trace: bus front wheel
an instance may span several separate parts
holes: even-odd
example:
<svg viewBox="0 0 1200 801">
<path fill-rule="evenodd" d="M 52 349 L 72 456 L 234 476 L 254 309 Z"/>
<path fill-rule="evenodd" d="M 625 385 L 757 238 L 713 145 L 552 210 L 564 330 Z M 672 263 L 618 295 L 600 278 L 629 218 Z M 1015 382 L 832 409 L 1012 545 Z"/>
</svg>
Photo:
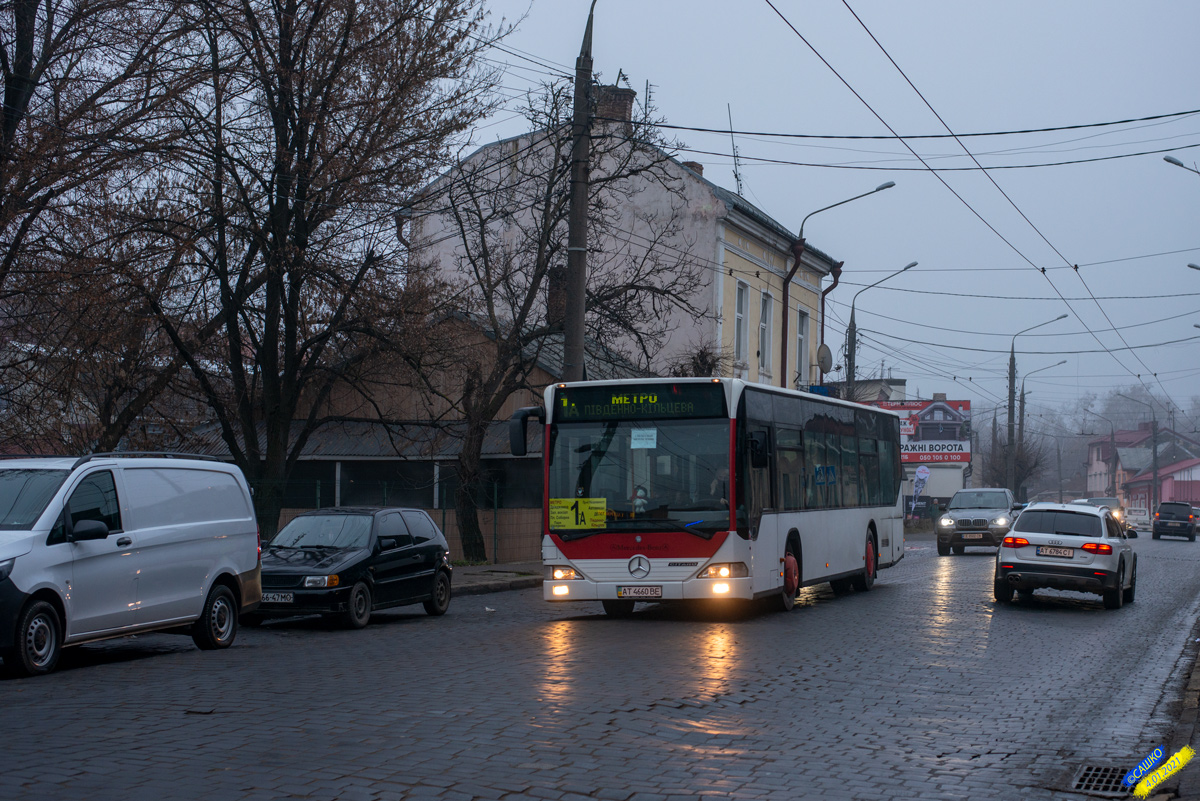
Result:
<svg viewBox="0 0 1200 801">
<path fill-rule="evenodd" d="M 873 536 L 868 534 L 865 545 L 864 554 L 864 566 L 863 571 L 860 575 L 853 578 L 853 583 L 856 590 L 864 592 L 870 590 L 874 584 L 878 563 L 878 556 Z"/>
<path fill-rule="evenodd" d="M 781 568 L 783 583 L 777 603 L 781 611 L 789 611 L 793 609 L 800 582 L 800 566 L 799 559 L 795 551 L 795 546 L 789 543 L 786 548 L 782 561 Z"/>
</svg>

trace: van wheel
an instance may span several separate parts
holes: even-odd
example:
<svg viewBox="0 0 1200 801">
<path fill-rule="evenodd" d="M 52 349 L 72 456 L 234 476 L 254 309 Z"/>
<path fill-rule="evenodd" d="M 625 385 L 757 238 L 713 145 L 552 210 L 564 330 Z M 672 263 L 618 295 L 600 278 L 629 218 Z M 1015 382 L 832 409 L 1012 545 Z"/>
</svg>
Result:
<svg viewBox="0 0 1200 801">
<path fill-rule="evenodd" d="M 235 599 L 231 590 L 222 584 L 217 584 L 212 587 L 205 602 L 204 610 L 192 629 L 192 637 L 196 646 L 202 650 L 216 650 L 229 648 L 236 637 L 238 626 L 238 618 Z"/>
<path fill-rule="evenodd" d="M 873 587 L 878 566 L 878 556 L 875 546 L 874 539 L 869 533 L 866 539 L 864 554 L 864 566 L 862 574 L 856 576 L 851 579 L 854 588 L 861 592 L 869 591 Z"/>
<path fill-rule="evenodd" d="M 432 597 L 424 602 L 424 609 L 430 616 L 442 616 L 448 609 L 451 598 L 451 582 L 450 577 L 445 571 L 439 570 L 435 576 Z"/>
<path fill-rule="evenodd" d="M 13 673 L 20 676 L 47 675 L 56 668 L 62 648 L 62 625 L 57 612 L 50 603 L 38 601 L 27 606 L 18 619 L 14 647 L 3 654 L 6 667 Z"/>
<path fill-rule="evenodd" d="M 372 599 L 370 590 L 364 582 L 360 581 L 353 586 L 347 599 L 347 608 L 341 616 L 340 621 L 343 627 L 351 629 L 360 629 L 366 626 L 371 616 L 372 608 Z"/>
</svg>

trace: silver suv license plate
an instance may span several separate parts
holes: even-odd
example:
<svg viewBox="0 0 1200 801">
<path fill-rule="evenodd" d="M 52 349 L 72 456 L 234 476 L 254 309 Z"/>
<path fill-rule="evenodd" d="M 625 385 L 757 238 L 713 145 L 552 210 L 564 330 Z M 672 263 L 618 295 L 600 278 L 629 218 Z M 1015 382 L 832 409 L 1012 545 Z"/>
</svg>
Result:
<svg viewBox="0 0 1200 801">
<path fill-rule="evenodd" d="M 290 592 L 264 592 L 262 595 L 262 602 L 267 603 L 293 603 L 294 598 L 294 594 Z"/>
<path fill-rule="evenodd" d="M 1042 556 L 1073 558 L 1074 553 L 1074 549 L 1068 548 L 1059 548 L 1055 547 L 1039 546 L 1036 551 L 1037 555 Z"/>
<path fill-rule="evenodd" d="M 963 539 L 982 539 L 984 535 L 980 532 L 975 532 L 973 533 L 964 533 L 961 535 Z"/>
<path fill-rule="evenodd" d="M 617 598 L 662 598 L 662 586 L 617 586 Z"/>
</svg>

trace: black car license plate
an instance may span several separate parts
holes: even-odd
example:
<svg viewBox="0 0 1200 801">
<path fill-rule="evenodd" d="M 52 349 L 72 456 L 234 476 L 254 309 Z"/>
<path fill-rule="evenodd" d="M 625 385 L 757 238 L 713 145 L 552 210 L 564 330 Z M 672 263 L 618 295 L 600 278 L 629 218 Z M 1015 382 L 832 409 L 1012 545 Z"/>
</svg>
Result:
<svg viewBox="0 0 1200 801">
<path fill-rule="evenodd" d="M 294 602 L 294 593 L 290 592 L 262 592 L 262 603 L 283 603 L 290 604 Z"/>
</svg>

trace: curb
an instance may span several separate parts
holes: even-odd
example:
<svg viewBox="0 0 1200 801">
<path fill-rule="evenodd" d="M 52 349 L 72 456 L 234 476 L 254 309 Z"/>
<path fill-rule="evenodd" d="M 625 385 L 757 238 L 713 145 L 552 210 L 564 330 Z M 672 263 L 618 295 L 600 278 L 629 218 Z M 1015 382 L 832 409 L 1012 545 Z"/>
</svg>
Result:
<svg viewBox="0 0 1200 801">
<path fill-rule="evenodd" d="M 544 581 L 540 575 L 520 578 L 471 583 L 451 588 L 453 596 L 464 596 L 495 593 L 500 592 L 540 587 Z"/>
<path fill-rule="evenodd" d="M 1184 657 L 1191 662 L 1182 696 L 1180 713 L 1169 740 L 1168 753 L 1172 754 L 1194 742 L 1200 718 L 1200 643 L 1196 643 L 1200 635 L 1200 620 L 1196 620 L 1184 649 Z M 1184 770 L 1172 777 L 1155 789 L 1155 793 L 1166 793 L 1168 797 L 1192 799 L 1200 799 L 1200 783 L 1194 775 L 1194 765 L 1188 765 L 1193 771 Z"/>
</svg>

